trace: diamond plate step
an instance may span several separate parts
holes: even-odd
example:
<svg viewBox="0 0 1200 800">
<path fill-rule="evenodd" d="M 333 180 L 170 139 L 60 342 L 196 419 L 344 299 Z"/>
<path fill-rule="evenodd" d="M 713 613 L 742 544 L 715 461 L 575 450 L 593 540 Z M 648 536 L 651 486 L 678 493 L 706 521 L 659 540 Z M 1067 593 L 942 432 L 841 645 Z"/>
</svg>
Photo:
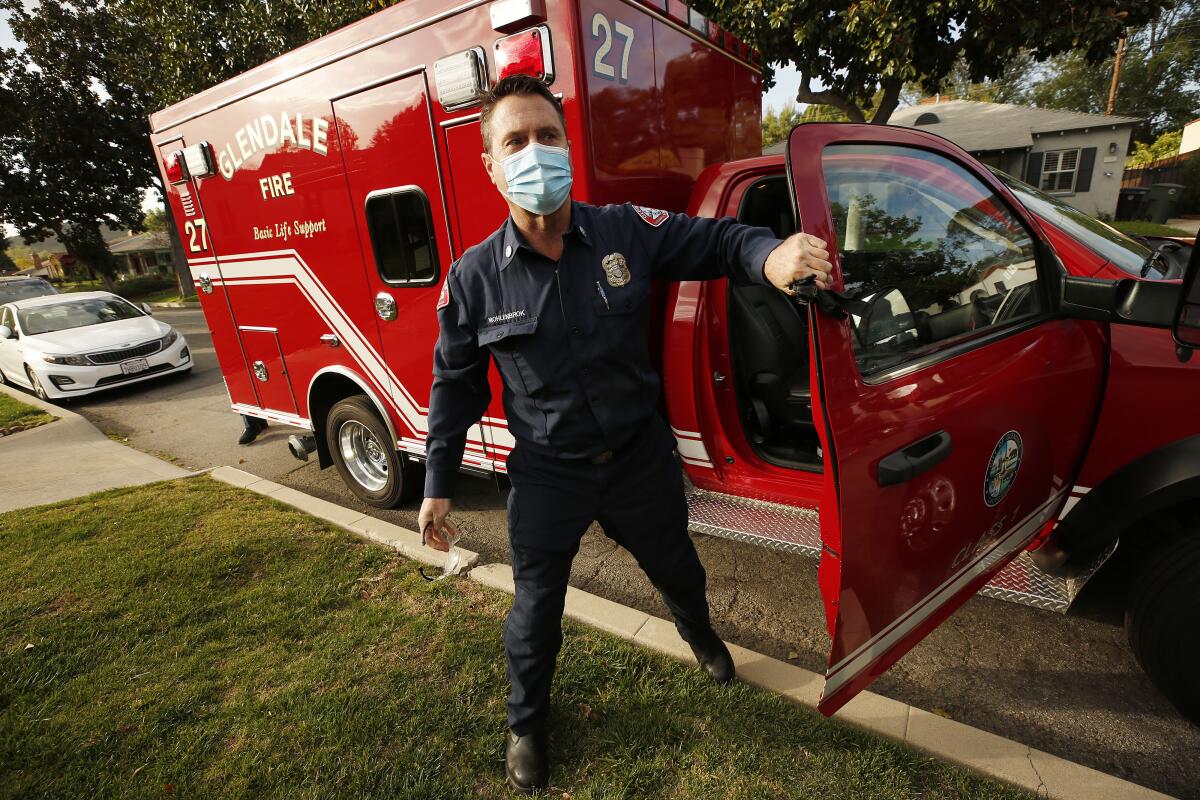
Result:
<svg viewBox="0 0 1200 800">
<path fill-rule="evenodd" d="M 819 557 L 822 547 L 818 510 L 732 496 L 695 488 L 689 483 L 687 489 L 690 531 L 812 557 Z M 1061 578 L 1047 574 L 1036 566 L 1027 552 L 1022 552 L 989 582 L 980 592 L 984 596 L 1064 613 L 1086 581 L 1107 560 L 1107 553 L 1080 575 L 1070 578 Z"/>
</svg>

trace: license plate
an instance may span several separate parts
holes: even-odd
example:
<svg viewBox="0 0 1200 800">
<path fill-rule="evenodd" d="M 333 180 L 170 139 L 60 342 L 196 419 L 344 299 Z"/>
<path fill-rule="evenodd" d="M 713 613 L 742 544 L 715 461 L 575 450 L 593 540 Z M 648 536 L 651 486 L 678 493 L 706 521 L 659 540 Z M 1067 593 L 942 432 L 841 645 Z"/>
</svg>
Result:
<svg viewBox="0 0 1200 800">
<path fill-rule="evenodd" d="M 147 359 L 143 358 L 134 358 L 121 363 L 122 372 L 127 375 L 134 374 L 146 371 L 149 367 Z"/>
</svg>

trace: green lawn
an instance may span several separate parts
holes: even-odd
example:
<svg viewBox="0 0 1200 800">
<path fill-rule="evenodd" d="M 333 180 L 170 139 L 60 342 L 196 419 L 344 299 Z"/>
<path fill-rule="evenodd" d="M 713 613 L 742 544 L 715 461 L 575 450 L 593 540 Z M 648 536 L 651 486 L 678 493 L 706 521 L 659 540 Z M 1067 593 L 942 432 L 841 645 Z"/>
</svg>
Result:
<svg viewBox="0 0 1200 800">
<path fill-rule="evenodd" d="M 0 429 L 7 428 L 11 426 L 33 424 L 38 425 L 47 423 L 53 420 L 53 416 L 34 407 L 16 400 L 4 393 L 0 393 Z"/>
<path fill-rule="evenodd" d="M 1124 221 L 1113 221 L 1108 223 L 1119 230 L 1130 235 L 1165 236 L 1177 236 L 1192 237 L 1193 233 L 1174 227 L 1143 221 L 1122 220 Z"/>
<path fill-rule="evenodd" d="M 504 671 L 500 625 L 511 599 L 463 578 L 426 584 L 410 562 L 273 501 L 201 477 L 102 494 L 0 517 L 0 797 L 389 798 L 490 798 L 510 796 L 503 785 Z M 553 797 L 588 798 L 1015 798 L 1025 796 L 890 743 L 848 729 L 744 684 L 718 687 L 696 670 L 569 622 L 555 690 L 552 724 Z"/>
</svg>

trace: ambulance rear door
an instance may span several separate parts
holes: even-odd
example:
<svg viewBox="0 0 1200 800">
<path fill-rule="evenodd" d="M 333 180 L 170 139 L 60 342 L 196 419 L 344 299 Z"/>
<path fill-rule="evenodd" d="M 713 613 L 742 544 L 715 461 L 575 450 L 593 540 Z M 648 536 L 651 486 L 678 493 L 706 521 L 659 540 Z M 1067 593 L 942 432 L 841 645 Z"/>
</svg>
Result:
<svg viewBox="0 0 1200 800">
<path fill-rule="evenodd" d="M 832 714 L 935 628 L 1055 519 L 1079 469 L 1101 397 L 1105 359 L 1104 329 L 1097 323 L 1056 317 L 1052 310 L 1062 270 L 1033 218 L 987 170 L 954 144 L 923 132 L 874 125 L 801 124 L 789 136 L 788 168 L 801 229 L 829 241 L 836 291 L 812 308 L 814 415 L 826 457 L 821 522 L 823 545 L 819 575 L 832 646 L 820 710 Z"/>
</svg>

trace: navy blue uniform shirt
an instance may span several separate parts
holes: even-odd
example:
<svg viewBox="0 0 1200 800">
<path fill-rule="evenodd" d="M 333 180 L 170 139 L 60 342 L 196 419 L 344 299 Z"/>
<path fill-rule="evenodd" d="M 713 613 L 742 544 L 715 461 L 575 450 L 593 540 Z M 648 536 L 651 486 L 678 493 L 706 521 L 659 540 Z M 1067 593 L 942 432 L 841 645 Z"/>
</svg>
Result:
<svg viewBox="0 0 1200 800">
<path fill-rule="evenodd" d="M 510 219 L 486 240 L 466 251 L 447 273 L 438 311 L 440 334 L 435 347 L 428 419 L 425 497 L 452 497 L 468 428 L 485 414 L 490 400 L 488 357 L 495 358 L 504 386 L 503 400 L 510 432 L 522 445 L 559 457 L 590 457 L 618 446 L 640 430 L 656 411 L 661 381 L 651 363 L 648 342 L 650 280 L 705 280 L 724 276 L 766 284 L 762 269 L 770 252 L 780 243 L 769 229 L 741 225 L 731 218 L 697 218 L 625 204 L 600 207 L 574 202 L 561 258 L 555 262 L 533 250 Z"/>
</svg>

